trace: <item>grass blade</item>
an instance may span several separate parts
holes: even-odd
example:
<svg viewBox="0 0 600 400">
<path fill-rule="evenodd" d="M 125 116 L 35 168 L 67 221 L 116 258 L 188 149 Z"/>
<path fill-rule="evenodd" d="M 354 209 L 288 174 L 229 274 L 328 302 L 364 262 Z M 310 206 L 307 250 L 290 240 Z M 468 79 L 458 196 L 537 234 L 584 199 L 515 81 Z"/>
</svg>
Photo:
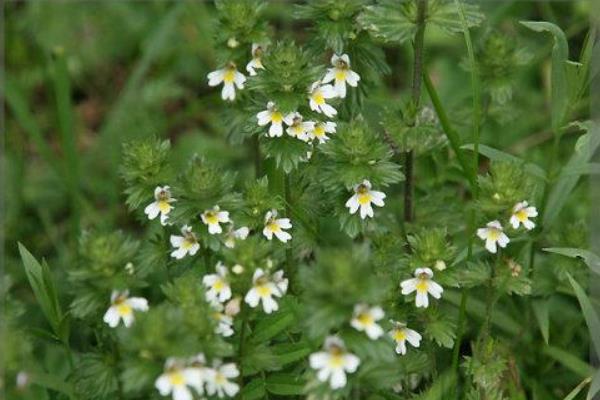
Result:
<svg viewBox="0 0 600 400">
<path fill-rule="evenodd" d="M 598 274 L 600 274 L 600 257 L 592 252 L 584 249 L 572 248 L 544 248 L 543 251 L 558 254 L 569 257 L 574 258 L 578 258 L 582 259 L 587 266 L 593 271 Z"/>
<path fill-rule="evenodd" d="M 589 299 L 582 287 L 567 273 L 567 276 L 571 284 L 579 302 L 590 333 L 591 340 L 596 354 L 600 354 L 600 319 Z"/>
</svg>

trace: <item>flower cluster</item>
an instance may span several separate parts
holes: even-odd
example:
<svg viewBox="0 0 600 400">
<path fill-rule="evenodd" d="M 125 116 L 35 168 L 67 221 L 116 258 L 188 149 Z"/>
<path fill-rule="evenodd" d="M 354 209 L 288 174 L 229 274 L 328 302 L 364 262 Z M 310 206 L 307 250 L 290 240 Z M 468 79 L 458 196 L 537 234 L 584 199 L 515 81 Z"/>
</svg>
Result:
<svg viewBox="0 0 600 400">
<path fill-rule="evenodd" d="M 211 367 L 207 366 L 205 356 L 201 353 L 189 359 L 168 358 L 166 362 L 163 373 L 156 379 L 155 384 L 156 388 L 162 396 L 166 396 L 171 395 L 173 400 L 189 400 L 193 398 L 192 391 L 196 392 L 198 396 L 202 396 L 206 395 L 211 396 L 216 395 L 220 398 L 226 397 L 233 397 L 239 392 L 239 385 L 231 380 L 239 377 L 239 371 L 237 367 L 234 363 L 223 363 L 218 359 L 214 360 Z"/>
<path fill-rule="evenodd" d="M 499 220 L 495 220 L 488 222 L 486 226 L 477 230 L 477 235 L 481 240 L 485 241 L 485 247 L 489 252 L 494 254 L 497 253 L 497 247 L 505 248 L 510 241 L 509 237 L 504 233 L 504 229 Z M 531 230 L 535 228 L 535 223 L 529 219 L 538 216 L 537 208 L 531 205 L 530 207 L 527 201 L 523 201 L 516 204 L 512 209 L 509 222 L 513 229 L 518 229 L 521 225 L 527 230 Z"/>
</svg>

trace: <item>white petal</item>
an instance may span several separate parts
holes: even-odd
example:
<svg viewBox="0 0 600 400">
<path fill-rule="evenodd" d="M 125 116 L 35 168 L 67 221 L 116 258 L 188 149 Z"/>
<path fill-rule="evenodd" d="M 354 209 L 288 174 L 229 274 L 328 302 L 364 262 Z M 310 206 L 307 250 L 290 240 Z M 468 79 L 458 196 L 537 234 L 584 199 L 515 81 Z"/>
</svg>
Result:
<svg viewBox="0 0 600 400">
<path fill-rule="evenodd" d="M 355 372 L 358 367 L 360 363 L 360 359 L 356 356 L 353 354 L 347 353 L 349 354 L 344 355 L 344 366 L 345 370 L 351 373 Z"/>
<path fill-rule="evenodd" d="M 244 240 L 248 237 L 249 232 L 249 228 L 247 227 L 242 227 L 234 231 L 234 235 L 237 239 Z"/>
<path fill-rule="evenodd" d="M 309 356 L 309 363 L 312 369 L 320 369 L 325 366 L 327 365 L 329 358 L 329 354 L 326 352 L 316 352 L 318 353 L 314 353 Z"/>
<path fill-rule="evenodd" d="M 480 239 L 485 240 L 486 240 L 488 232 L 488 229 L 486 228 L 480 228 L 478 229 L 477 230 L 477 235 Z"/>
<path fill-rule="evenodd" d="M 282 229 L 288 229 L 292 228 L 292 223 L 291 225 L 290 219 L 286 218 L 281 218 L 277 220 L 277 222 Z"/>
<path fill-rule="evenodd" d="M 356 213 L 356 212 L 360 206 L 360 204 L 358 201 L 358 196 L 359 195 L 355 194 L 346 202 L 345 206 L 349 208 L 350 214 L 352 214 Z"/>
<path fill-rule="evenodd" d="M 334 80 L 335 78 L 335 71 L 333 68 L 329 68 L 326 73 L 322 81 L 324 83 L 330 82 Z M 335 90 L 336 96 L 340 94 L 336 91 Z"/>
<path fill-rule="evenodd" d="M 510 240 L 506 234 L 502 233 L 501 233 L 498 239 L 498 243 L 502 248 L 506 247 Z"/>
<path fill-rule="evenodd" d="M 274 137 L 281 137 L 283 133 L 283 128 L 281 123 L 272 123 L 269 130 L 269 136 Z"/>
<path fill-rule="evenodd" d="M 289 233 L 282 230 L 281 230 L 274 232 L 275 236 L 282 242 L 285 243 L 290 240 L 291 240 L 292 236 Z"/>
<path fill-rule="evenodd" d="M 104 315 L 103 320 L 106 323 L 111 327 L 114 328 L 118 325 L 120 317 L 118 312 L 116 308 L 112 306 L 111 305 Z"/>
<path fill-rule="evenodd" d="M 497 251 L 496 241 L 495 240 L 487 239 L 485 244 L 485 248 L 491 253 L 495 254 Z"/>
<path fill-rule="evenodd" d="M 235 383 L 227 381 L 223 386 L 223 388 L 226 394 L 230 397 L 234 397 L 237 393 L 239 390 L 239 385 Z"/>
<path fill-rule="evenodd" d="M 129 314 L 122 315 L 121 317 L 126 328 L 130 327 L 133 323 L 134 321 L 134 317 L 133 313 L 129 313 Z"/>
<path fill-rule="evenodd" d="M 366 332 L 367 335 L 370 339 L 375 340 L 382 336 L 384 333 L 383 329 L 377 324 L 372 324 L 368 326 L 367 325 Z"/>
<path fill-rule="evenodd" d="M 225 72 L 222 68 L 221 70 L 217 70 L 209 73 L 207 76 L 209 80 L 208 84 L 210 85 L 208 86 L 216 86 L 222 82 L 223 82 L 224 74 Z"/>
<path fill-rule="evenodd" d="M 324 85 L 320 87 L 320 89 L 324 98 L 329 99 L 337 97 L 337 93 L 333 86 L 329 84 L 328 85 Z"/>
<path fill-rule="evenodd" d="M 175 250 L 172 252 L 171 253 L 171 257 L 178 259 L 180 259 L 184 258 L 188 251 L 183 248 L 178 248 L 180 249 Z"/>
<path fill-rule="evenodd" d="M 320 107 L 323 112 L 327 117 L 331 118 L 337 115 L 337 111 L 335 108 L 328 104 L 324 104 L 320 106 Z"/>
<path fill-rule="evenodd" d="M 345 372 L 341 369 L 337 369 L 332 371 L 330 382 L 330 385 L 332 389 L 336 389 L 341 388 L 345 386 L 347 381 Z"/>
<path fill-rule="evenodd" d="M 222 223 L 226 223 L 230 222 L 229 217 L 229 212 L 227 211 L 220 211 L 217 215 L 218 221 Z"/>
<path fill-rule="evenodd" d="M 173 247 L 181 247 L 182 243 L 183 245 L 184 238 L 183 236 L 171 235 L 170 238 L 170 242 Z"/>
<path fill-rule="evenodd" d="M 402 293 L 403 295 L 407 295 L 415 291 L 416 289 L 417 279 L 413 278 L 401 282 Z"/>
<path fill-rule="evenodd" d="M 238 71 L 235 72 L 234 81 L 235 83 L 239 90 L 244 88 L 244 83 L 246 82 L 246 78 L 243 74 Z"/>
<path fill-rule="evenodd" d="M 518 218 L 514 215 L 513 214 L 510 218 L 509 222 L 515 230 L 516 229 L 519 227 L 520 222 Z"/>
<path fill-rule="evenodd" d="M 260 298 L 255 288 L 251 288 L 246 295 L 244 301 L 248 304 L 253 308 L 257 307 L 257 306 L 259 302 Z"/>
<path fill-rule="evenodd" d="M 528 230 L 531 230 L 535 228 L 535 223 L 532 221 L 528 219 L 523 222 L 524 227 Z"/>
<path fill-rule="evenodd" d="M 258 121 L 258 125 L 260 126 L 264 126 L 271 122 L 271 115 L 270 111 L 266 110 L 264 111 L 258 112 L 256 116 Z"/>
<path fill-rule="evenodd" d="M 274 311 L 278 311 L 278 305 L 276 301 L 270 296 L 265 296 L 267 297 L 262 297 L 263 311 L 264 309 L 265 313 L 269 314 Z"/>
<path fill-rule="evenodd" d="M 419 347 L 420 345 L 420 341 L 422 340 L 422 336 L 417 332 L 413 330 L 409 329 L 406 329 L 406 340 L 414 347 Z"/>
<path fill-rule="evenodd" d="M 233 101 L 235 98 L 235 88 L 233 83 L 224 83 L 222 90 L 222 99 L 225 100 L 229 100 Z"/>
<path fill-rule="evenodd" d="M 148 302 L 145 298 L 139 297 L 131 297 L 126 300 L 126 303 L 130 305 L 134 310 L 142 311 L 146 311 L 149 309 Z"/>
<path fill-rule="evenodd" d="M 363 204 L 360 207 L 360 215 L 362 219 L 364 219 L 368 216 L 369 217 L 373 217 L 373 211 L 370 201 L 369 203 Z"/>
<path fill-rule="evenodd" d="M 351 70 L 348 70 L 346 78 L 346 81 L 350 86 L 355 87 L 357 86 L 359 79 L 360 81 L 360 76 L 355 72 Z"/>
<path fill-rule="evenodd" d="M 194 243 L 189 249 L 189 254 L 193 256 L 194 255 L 196 254 L 200 247 L 201 246 L 197 243 Z"/>
<path fill-rule="evenodd" d="M 440 298 L 442 293 L 443 293 L 443 290 L 442 286 L 435 282 L 430 280 L 428 285 L 427 290 L 434 298 L 438 299 Z"/>
<path fill-rule="evenodd" d="M 234 363 L 229 363 L 222 366 L 221 365 L 220 371 L 225 377 L 230 378 L 235 378 L 239 376 L 239 371 Z"/>
<path fill-rule="evenodd" d="M 222 229 L 218 222 L 214 224 L 208 224 L 208 232 L 211 234 L 218 234 L 222 233 Z"/>
<path fill-rule="evenodd" d="M 163 397 L 171 393 L 172 389 L 172 386 L 170 382 L 169 378 L 166 374 L 162 374 L 155 382 L 155 387 Z"/>
<path fill-rule="evenodd" d="M 424 307 L 422 308 L 427 308 L 429 304 L 429 302 L 427 292 L 423 292 L 417 291 L 415 303 L 417 308 Z"/>
<path fill-rule="evenodd" d="M 397 345 L 395 350 L 397 354 L 405 355 L 407 351 L 406 349 L 406 345 L 404 340 L 397 342 Z"/>
<path fill-rule="evenodd" d="M 341 80 L 336 80 L 335 83 L 335 89 L 338 94 L 339 97 L 341 98 L 345 98 L 346 96 L 346 86 L 345 81 Z"/>
<path fill-rule="evenodd" d="M 188 387 L 184 385 L 185 386 L 175 386 L 173 389 L 173 400 L 192 400 L 192 396 L 191 392 L 188 388 Z"/>
<path fill-rule="evenodd" d="M 147 217 L 151 220 L 155 219 L 158 215 L 160 213 L 160 209 L 158 205 L 158 202 L 154 202 L 150 204 L 144 209 L 144 213 L 149 216 Z"/>
<path fill-rule="evenodd" d="M 268 240 L 272 240 L 273 232 L 267 227 L 266 226 L 263 230 L 263 234 Z"/>
</svg>

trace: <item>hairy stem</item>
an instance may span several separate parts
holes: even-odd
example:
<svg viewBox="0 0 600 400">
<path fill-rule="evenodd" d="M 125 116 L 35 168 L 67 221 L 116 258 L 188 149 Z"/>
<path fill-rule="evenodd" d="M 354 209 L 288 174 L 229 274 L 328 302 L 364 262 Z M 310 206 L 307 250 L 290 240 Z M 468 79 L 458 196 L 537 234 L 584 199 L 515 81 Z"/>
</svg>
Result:
<svg viewBox="0 0 600 400">
<path fill-rule="evenodd" d="M 414 53 L 414 58 L 412 84 L 411 92 L 412 94 L 412 100 L 416 110 L 418 111 L 421 95 L 421 87 L 423 72 L 424 37 L 425 31 L 425 23 L 427 8 L 427 0 L 415 0 L 417 3 L 417 29 L 413 45 Z M 413 221 L 414 217 L 413 201 L 414 183 L 414 152 L 411 150 L 405 153 L 404 162 L 404 167 L 406 178 L 404 188 L 404 221 L 409 222 Z"/>
</svg>

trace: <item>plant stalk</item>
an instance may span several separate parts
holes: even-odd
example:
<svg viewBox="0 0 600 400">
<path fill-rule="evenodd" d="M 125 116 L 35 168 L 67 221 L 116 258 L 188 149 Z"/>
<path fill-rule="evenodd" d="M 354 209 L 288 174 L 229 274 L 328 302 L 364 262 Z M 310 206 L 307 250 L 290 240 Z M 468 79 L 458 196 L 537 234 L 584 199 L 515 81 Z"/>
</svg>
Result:
<svg viewBox="0 0 600 400">
<path fill-rule="evenodd" d="M 416 0 L 417 6 L 417 29 L 414 42 L 413 41 L 414 57 L 413 72 L 411 93 L 414 106 L 417 113 L 419 108 L 423 75 L 423 62 L 424 46 L 425 22 L 427 10 L 427 0 Z M 405 153 L 404 160 L 404 167 L 406 178 L 404 186 L 404 222 L 412 222 L 414 219 L 413 194 L 414 190 L 414 156 L 413 149 Z"/>
</svg>

